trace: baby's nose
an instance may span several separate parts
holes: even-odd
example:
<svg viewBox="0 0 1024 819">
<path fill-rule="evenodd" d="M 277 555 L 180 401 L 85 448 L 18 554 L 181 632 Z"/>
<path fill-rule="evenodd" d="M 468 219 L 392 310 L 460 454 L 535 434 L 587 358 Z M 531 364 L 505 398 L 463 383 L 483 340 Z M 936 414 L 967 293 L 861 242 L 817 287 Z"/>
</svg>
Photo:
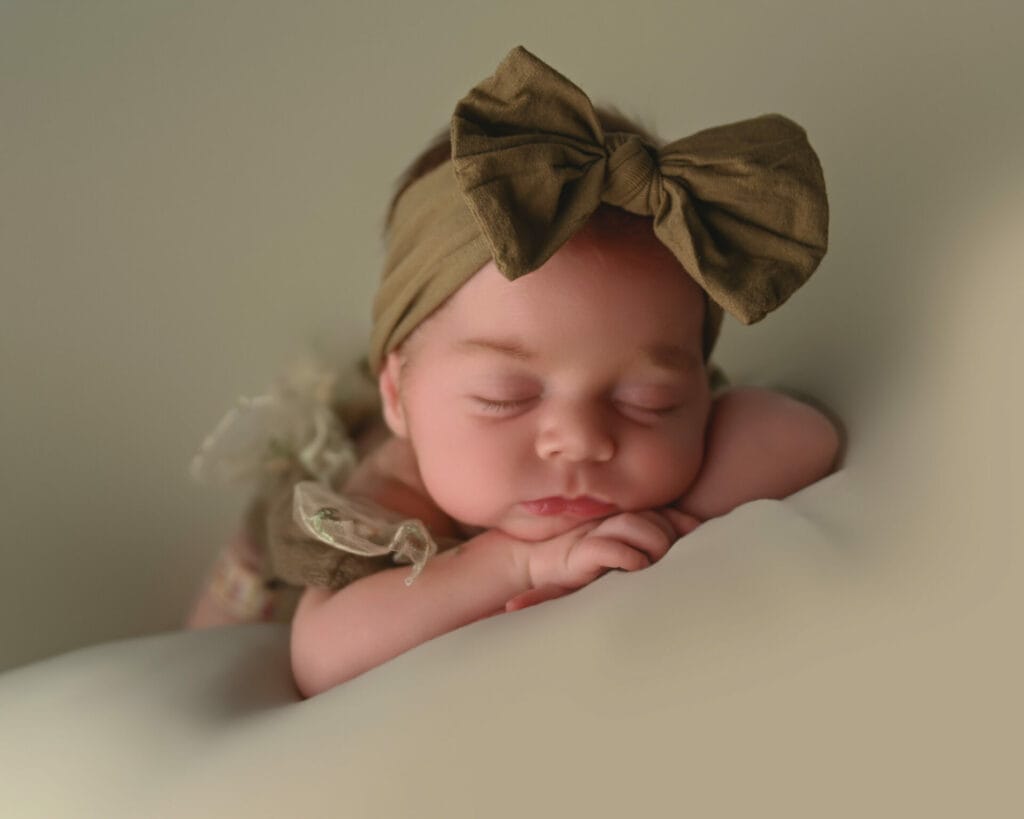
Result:
<svg viewBox="0 0 1024 819">
<path fill-rule="evenodd" d="M 536 450 L 539 457 L 546 460 L 561 459 L 575 462 L 586 461 L 604 462 L 610 460 L 615 452 L 615 442 L 603 413 L 599 407 L 566 404 L 553 406 L 542 415 L 536 441 Z"/>
</svg>

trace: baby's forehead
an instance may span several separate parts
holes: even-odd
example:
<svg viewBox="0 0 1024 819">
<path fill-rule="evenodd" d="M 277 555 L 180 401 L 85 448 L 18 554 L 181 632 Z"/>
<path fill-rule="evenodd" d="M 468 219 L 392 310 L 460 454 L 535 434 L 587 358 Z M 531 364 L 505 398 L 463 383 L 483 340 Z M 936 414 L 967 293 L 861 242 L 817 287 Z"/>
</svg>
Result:
<svg viewBox="0 0 1024 819">
<path fill-rule="evenodd" d="M 537 292 L 547 299 L 563 294 L 582 303 L 596 300 L 609 291 L 656 293 L 657 300 L 682 301 L 704 304 L 705 294 L 669 249 L 656 239 L 647 219 L 640 223 L 616 221 L 595 227 L 593 221 L 560 248 L 539 268 L 512 281 L 502 275 L 493 261 L 489 261 L 461 287 L 458 293 L 467 292 L 463 300 L 481 302 L 501 301 L 518 297 L 529 299 Z"/>
<path fill-rule="evenodd" d="M 565 245 L 542 268 L 509 282 L 490 261 L 456 292 L 442 312 L 447 334 L 452 341 L 472 337 L 538 338 L 549 341 L 612 337 L 641 346 L 664 342 L 701 349 L 704 313 L 704 294 L 669 252 L 627 241 L 586 236 Z"/>
</svg>

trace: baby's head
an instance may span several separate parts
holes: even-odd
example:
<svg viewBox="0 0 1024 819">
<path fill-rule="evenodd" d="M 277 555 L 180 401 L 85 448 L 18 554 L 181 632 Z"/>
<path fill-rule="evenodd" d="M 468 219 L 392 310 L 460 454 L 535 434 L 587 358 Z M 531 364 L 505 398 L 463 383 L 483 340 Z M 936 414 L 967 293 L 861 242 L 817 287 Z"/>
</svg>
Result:
<svg viewBox="0 0 1024 819">
<path fill-rule="evenodd" d="M 410 441 L 425 488 L 444 511 L 464 524 L 501 529 L 523 539 L 541 539 L 566 531 L 589 517 L 657 507 L 680 497 L 696 476 L 702 460 L 710 397 L 702 346 L 705 301 L 702 291 L 682 270 L 677 260 L 652 235 L 648 219 L 600 210 L 588 225 L 534 272 L 510 283 L 490 261 L 396 349 L 387 355 L 379 379 L 386 419 L 393 433 Z M 563 505 L 557 499 L 590 499 Z"/>
<path fill-rule="evenodd" d="M 378 374 L 386 419 L 393 433 L 410 441 L 425 488 L 443 511 L 467 525 L 502 529 L 523 539 L 543 539 L 568 530 L 587 518 L 666 505 L 684 493 L 700 470 L 710 405 L 706 363 L 725 309 L 748 324 L 780 305 L 813 269 L 824 250 L 825 208 L 820 168 L 799 126 L 774 115 L 710 130 L 664 146 L 619 114 L 594 108 L 577 87 L 519 47 L 457 106 L 451 131 L 424 152 L 408 171 L 389 213 L 388 256 L 374 308 L 371 362 Z"/>
</svg>

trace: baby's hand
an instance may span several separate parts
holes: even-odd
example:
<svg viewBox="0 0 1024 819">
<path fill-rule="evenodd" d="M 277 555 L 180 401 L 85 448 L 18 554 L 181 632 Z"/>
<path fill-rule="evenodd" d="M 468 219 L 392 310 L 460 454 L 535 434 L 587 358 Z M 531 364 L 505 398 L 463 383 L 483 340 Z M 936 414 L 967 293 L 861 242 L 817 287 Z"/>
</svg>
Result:
<svg viewBox="0 0 1024 819">
<path fill-rule="evenodd" d="M 586 523 L 550 540 L 529 545 L 528 566 L 531 589 L 509 600 L 505 611 L 517 610 L 561 596 L 588 584 L 611 569 L 634 571 L 647 567 L 661 558 L 677 538 L 692 530 L 699 521 L 677 510 L 668 509 L 621 513 L 603 520 Z"/>
<path fill-rule="evenodd" d="M 677 507 L 674 506 L 659 510 L 668 517 L 677 533 L 681 537 L 688 534 L 701 525 L 703 521 L 691 514 L 683 511 Z"/>
</svg>

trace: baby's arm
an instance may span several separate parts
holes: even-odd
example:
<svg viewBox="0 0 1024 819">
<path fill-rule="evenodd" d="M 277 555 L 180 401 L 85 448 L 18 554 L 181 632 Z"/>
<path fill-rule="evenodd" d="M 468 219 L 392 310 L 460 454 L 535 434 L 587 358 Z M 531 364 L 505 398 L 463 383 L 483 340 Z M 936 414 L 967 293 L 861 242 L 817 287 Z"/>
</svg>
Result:
<svg viewBox="0 0 1024 819">
<path fill-rule="evenodd" d="M 397 567 L 372 574 L 337 591 L 310 586 L 302 596 L 292 623 L 291 660 L 296 683 L 304 696 L 311 696 L 359 674 L 431 638 L 501 610 L 506 600 L 528 588 L 528 579 L 511 538 L 491 530 L 432 558 L 411 586 L 404 585 L 410 568 Z"/>
<path fill-rule="evenodd" d="M 491 529 L 430 560 L 411 587 L 404 584 L 409 567 L 396 567 L 367 576 L 337 591 L 312 587 L 305 592 L 292 623 L 291 659 L 295 682 L 304 696 L 311 696 L 362 673 L 399 654 L 434 637 L 505 609 L 506 601 L 535 589 L 568 591 L 585 585 L 610 569 L 638 570 L 661 558 L 678 534 L 666 518 L 655 513 L 626 513 L 601 521 L 591 521 L 548 541 L 528 543 Z"/>
<path fill-rule="evenodd" d="M 292 623 L 292 668 L 300 692 L 309 697 L 362 673 L 431 638 L 510 607 L 518 608 L 558 596 L 591 582 L 610 569 L 637 570 L 661 558 L 675 539 L 690 529 L 683 517 L 692 516 L 702 520 L 723 514 L 743 502 L 757 498 L 784 497 L 825 475 L 833 467 L 840 442 L 837 430 L 825 416 L 801 402 L 767 390 L 737 389 L 722 396 L 715 402 L 703 468 L 690 491 L 676 504 L 678 518 L 656 510 L 620 514 L 600 521 L 592 521 L 548 541 L 528 543 L 491 529 L 430 560 L 413 585 L 405 586 L 408 566 L 385 570 L 356 581 L 338 591 L 311 587 L 305 592 Z M 365 471 L 347 491 L 367 495 L 386 507 L 426 520 L 432 529 L 443 533 L 448 523 L 410 477 L 396 482 L 391 476 L 409 472 L 408 453 L 395 441 L 381 450 L 381 469 Z M 362 466 L 372 466 L 372 456 Z"/>
<path fill-rule="evenodd" d="M 716 398 L 709 426 L 704 463 L 695 483 L 676 503 L 676 508 L 701 520 L 723 515 L 742 503 L 756 499 L 781 499 L 824 477 L 835 468 L 841 444 L 840 431 L 826 415 L 809 405 L 783 394 L 760 388 L 735 388 Z"/>
</svg>

